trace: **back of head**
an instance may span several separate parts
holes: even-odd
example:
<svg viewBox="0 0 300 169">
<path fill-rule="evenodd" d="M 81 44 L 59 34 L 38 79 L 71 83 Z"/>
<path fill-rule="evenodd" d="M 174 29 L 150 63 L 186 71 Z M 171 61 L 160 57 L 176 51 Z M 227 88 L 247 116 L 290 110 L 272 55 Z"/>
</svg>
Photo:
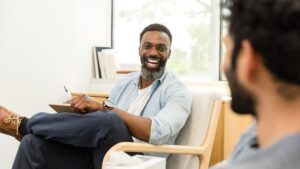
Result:
<svg viewBox="0 0 300 169">
<path fill-rule="evenodd" d="M 246 39 L 249 40 L 256 53 L 261 55 L 264 65 L 271 73 L 276 81 L 300 87 L 300 23 L 299 19 L 300 17 L 300 0 L 229 0 L 225 3 L 229 8 L 231 12 L 229 19 L 229 32 L 234 41 L 234 45 L 232 63 L 233 69 L 235 69 L 237 55 L 240 49 L 242 40 Z"/>
</svg>

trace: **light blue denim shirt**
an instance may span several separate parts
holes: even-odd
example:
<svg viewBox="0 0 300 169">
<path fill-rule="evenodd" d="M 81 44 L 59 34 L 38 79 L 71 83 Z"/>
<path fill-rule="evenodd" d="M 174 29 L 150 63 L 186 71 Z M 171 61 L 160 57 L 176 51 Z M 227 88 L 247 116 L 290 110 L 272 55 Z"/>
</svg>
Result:
<svg viewBox="0 0 300 169">
<path fill-rule="evenodd" d="M 150 138 L 148 143 L 155 144 L 174 144 L 176 138 L 178 134 L 184 125 L 191 111 L 192 97 L 190 93 L 187 89 L 185 85 L 173 74 L 166 71 L 160 79 L 154 81 L 152 87 L 151 91 L 151 95 L 147 102 L 145 106 L 140 113 L 140 116 L 149 117 L 152 121 Z M 111 92 L 109 99 L 111 101 L 119 108 L 125 111 L 127 110 L 131 102 L 137 97 L 140 77 L 141 76 L 140 72 L 136 72 L 128 75 L 128 77 L 121 80 L 114 86 Z"/>
</svg>

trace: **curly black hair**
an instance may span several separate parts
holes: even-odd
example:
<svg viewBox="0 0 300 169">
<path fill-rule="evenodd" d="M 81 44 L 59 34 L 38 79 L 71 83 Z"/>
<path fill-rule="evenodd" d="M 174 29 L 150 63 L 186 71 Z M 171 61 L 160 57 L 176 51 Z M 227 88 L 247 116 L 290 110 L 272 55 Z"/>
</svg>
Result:
<svg viewBox="0 0 300 169">
<path fill-rule="evenodd" d="M 261 55 L 266 67 L 274 76 L 277 80 L 296 85 L 300 85 L 300 9 L 300 0 L 228 0 L 226 3 L 231 13 L 228 18 L 229 24 L 229 34 L 233 37 L 234 43 L 232 66 L 233 70 L 235 70 L 237 57 L 240 49 L 242 40 L 246 39 L 249 40 L 255 51 Z"/>
<path fill-rule="evenodd" d="M 144 28 L 142 32 L 140 34 L 140 39 L 139 39 L 141 43 L 141 40 L 143 36 L 146 32 L 152 31 L 156 31 L 163 32 L 167 34 L 170 40 L 170 44 L 172 41 L 172 35 L 168 28 L 165 26 L 161 24 L 156 23 L 152 24 L 151 24 Z"/>
</svg>

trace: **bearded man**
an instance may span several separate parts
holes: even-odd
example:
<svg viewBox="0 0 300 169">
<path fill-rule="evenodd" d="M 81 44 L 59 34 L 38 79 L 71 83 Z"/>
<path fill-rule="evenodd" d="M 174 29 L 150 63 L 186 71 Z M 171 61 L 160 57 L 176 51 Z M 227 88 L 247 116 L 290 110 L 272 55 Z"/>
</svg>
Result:
<svg viewBox="0 0 300 169">
<path fill-rule="evenodd" d="M 71 107 L 80 114 L 68 113 L 51 114 L 45 113 L 39 113 L 28 119 L 12 112 L 5 108 L 0 106 L 0 132 L 13 136 L 21 141 L 12 169 L 27 169 L 38 168 L 61 169 L 88 169 L 101 168 L 103 157 L 110 147 L 119 142 L 124 141 L 141 141 L 153 144 L 174 144 L 176 137 L 184 125 L 190 113 L 192 100 L 191 95 L 183 83 L 173 74 L 165 70 L 166 63 L 169 58 L 171 53 L 171 48 L 172 36 L 168 28 L 160 24 L 152 24 L 143 29 L 140 35 L 140 42 L 139 53 L 142 65 L 141 72 L 129 74 L 126 78 L 119 81 L 111 91 L 109 99 L 100 103 L 85 95 L 71 99 Z"/>
<path fill-rule="evenodd" d="M 229 31 L 224 40 L 227 50 L 224 66 L 225 73 L 227 77 L 231 91 L 232 97 L 232 109 L 237 112 L 243 114 L 247 113 L 253 115 L 256 119 L 256 124 L 243 134 L 232 155 L 228 160 L 212 168 L 213 169 L 300 169 L 300 110 L 300 29 L 299 19 L 300 13 L 300 0 L 228 0 L 227 4 L 231 13 L 229 17 Z"/>
</svg>

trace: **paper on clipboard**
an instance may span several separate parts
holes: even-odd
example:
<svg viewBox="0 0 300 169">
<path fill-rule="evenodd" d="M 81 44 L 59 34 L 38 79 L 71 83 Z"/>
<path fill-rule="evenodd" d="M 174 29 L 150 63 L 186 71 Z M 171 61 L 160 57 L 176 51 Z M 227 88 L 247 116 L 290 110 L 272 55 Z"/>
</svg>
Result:
<svg viewBox="0 0 300 169">
<path fill-rule="evenodd" d="M 71 109 L 71 105 L 69 104 L 50 104 L 48 105 L 58 113 L 64 112 L 77 113 L 79 113 Z"/>
</svg>

